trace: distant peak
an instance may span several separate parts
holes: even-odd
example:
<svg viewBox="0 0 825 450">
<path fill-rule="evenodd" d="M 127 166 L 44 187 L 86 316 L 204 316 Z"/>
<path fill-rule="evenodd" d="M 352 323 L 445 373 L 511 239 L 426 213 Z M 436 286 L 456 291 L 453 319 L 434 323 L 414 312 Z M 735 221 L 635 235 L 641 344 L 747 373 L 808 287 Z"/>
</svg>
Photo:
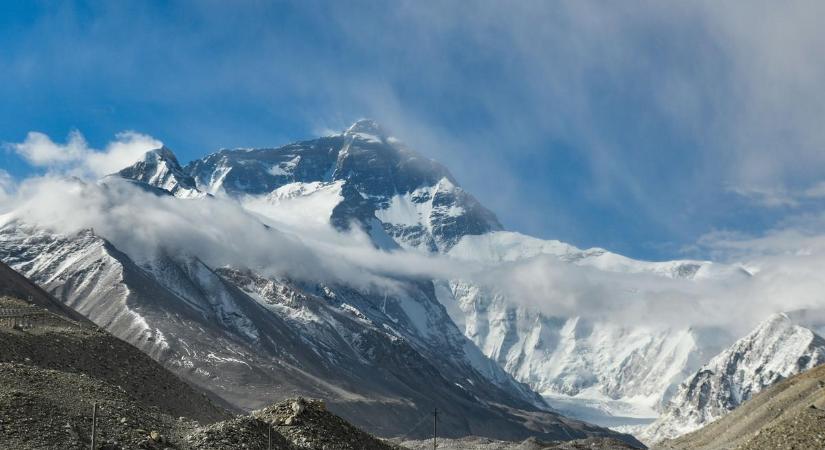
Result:
<svg viewBox="0 0 825 450">
<path fill-rule="evenodd" d="M 360 119 L 347 129 L 346 134 L 354 134 L 361 133 L 373 135 L 380 137 L 385 137 L 385 131 L 378 123 L 373 120 L 369 119 Z"/>
<path fill-rule="evenodd" d="M 151 150 L 146 153 L 144 158 L 147 159 L 151 157 L 171 162 L 174 166 L 178 167 L 180 166 L 175 154 L 172 150 L 165 146 L 155 149 Z"/>
</svg>

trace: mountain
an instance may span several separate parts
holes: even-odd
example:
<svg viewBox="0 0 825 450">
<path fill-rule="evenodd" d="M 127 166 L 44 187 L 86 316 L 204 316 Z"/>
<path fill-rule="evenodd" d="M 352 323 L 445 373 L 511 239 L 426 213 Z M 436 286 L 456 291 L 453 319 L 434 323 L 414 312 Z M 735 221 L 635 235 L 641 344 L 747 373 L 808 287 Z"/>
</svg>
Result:
<svg viewBox="0 0 825 450">
<path fill-rule="evenodd" d="M 320 183 L 327 186 L 339 182 L 342 202 L 336 204 L 331 212 L 330 221 L 339 228 L 346 230 L 353 221 L 378 235 L 385 233 L 403 247 L 439 251 L 448 249 L 464 235 L 475 235 L 502 228 L 495 215 L 459 186 L 447 168 L 408 149 L 371 120 L 360 120 L 342 134 L 288 145 L 280 148 L 222 150 L 187 165 L 185 169 L 195 180 L 199 189 L 205 192 L 240 197 L 265 195 L 295 183 Z M 373 229 L 377 224 L 382 230 Z"/>
<path fill-rule="evenodd" d="M 86 317 L 78 313 L 61 302 L 4 263 L 0 262 L 0 296 L 24 300 L 26 304 L 42 308 L 51 313 L 65 318 L 71 321 L 87 325 L 92 323 Z"/>
<path fill-rule="evenodd" d="M 298 395 L 327 399 L 327 406 L 356 425 L 383 436 L 424 437 L 430 432 L 421 422 L 437 406 L 445 434 L 457 437 L 474 434 L 507 439 L 541 438 L 562 439 L 610 436 L 638 445 L 633 438 L 564 417 L 548 409 L 543 400 L 485 356 L 459 330 L 437 298 L 432 280 L 382 275 L 382 284 L 367 285 L 322 277 L 274 275 L 253 261 L 216 263 L 215 249 L 194 247 L 166 247 L 147 237 L 151 223 L 138 220 L 119 235 L 103 226 L 101 234 L 90 228 L 65 233 L 30 221 L 23 211 L 0 216 L 0 258 L 96 323 L 145 352 L 189 382 L 211 392 L 232 407 L 247 411 Z M 182 167 L 168 148 L 148 152 L 144 159 L 96 184 L 72 181 L 108 208 L 114 205 L 126 210 L 138 204 L 158 202 L 169 208 L 214 210 L 227 204 L 256 205 L 273 215 L 295 210 L 345 231 L 355 225 L 365 230 L 378 248 L 410 248 L 427 252 L 451 248 L 463 236 L 501 228 L 493 215 L 459 187 L 446 169 L 409 151 L 370 122 L 360 121 L 343 134 L 273 149 L 224 150 Z M 250 236 L 220 236 L 228 242 L 284 233 L 276 229 L 277 221 L 259 222 L 253 208 L 215 210 L 218 214 L 259 226 Z M 182 240 L 206 224 L 178 221 L 173 229 Z M 142 197 L 135 186 L 159 199 Z M 398 211 L 409 213 L 405 223 Z"/>
<path fill-rule="evenodd" d="M 174 153 L 166 147 L 162 147 L 153 151 L 147 152 L 142 160 L 118 172 L 116 176 L 123 179 L 132 180 L 152 186 L 181 198 L 191 198 L 205 195 L 196 188 L 195 180 L 183 171 Z"/>
<path fill-rule="evenodd" d="M 438 282 L 437 295 L 466 335 L 487 355 L 515 377 L 541 394 L 557 409 L 566 414 L 606 426 L 642 425 L 652 421 L 675 390 L 677 384 L 733 339 L 726 330 L 708 327 L 677 328 L 650 324 L 626 325 L 616 320 L 544 314 L 508 296 L 494 285 L 486 285 L 470 280 L 453 279 Z M 559 264 L 585 267 L 598 273 L 623 274 L 626 286 L 613 288 L 609 294 L 615 302 L 636 294 L 630 274 L 698 282 L 747 278 L 750 274 L 737 267 L 692 260 L 657 262 L 638 261 L 597 248 L 583 250 L 558 241 L 537 239 L 514 232 L 495 231 L 486 234 L 464 236 L 447 254 L 457 260 L 504 266 L 546 257 Z"/>
<path fill-rule="evenodd" d="M 676 261 L 656 263 L 637 261 L 600 249 L 581 250 L 557 241 L 545 241 L 503 230 L 496 216 L 460 187 L 446 168 L 413 152 L 371 120 L 361 120 L 340 135 L 295 143 L 279 148 L 222 150 L 186 165 L 184 171 L 201 191 L 237 199 L 245 208 L 271 220 L 300 228 L 312 223 L 330 223 L 344 231 L 354 224 L 368 233 L 375 246 L 386 249 L 403 249 L 445 254 L 456 259 L 488 263 L 520 261 L 547 254 L 566 262 L 609 272 L 648 273 L 665 277 L 695 280 L 750 276 L 744 270 L 701 261 Z M 642 327 L 632 329 L 609 322 L 594 323 L 579 317 L 546 317 L 516 306 L 499 292 L 462 280 L 442 280 L 437 283 L 438 300 L 447 306 L 452 320 L 462 326 L 465 335 L 517 380 L 528 384 L 565 412 L 606 425 L 642 424 L 654 418 L 682 379 L 734 339 L 722 330 Z M 142 176 L 142 180 L 162 189 L 163 184 Z"/>
<path fill-rule="evenodd" d="M 796 324 L 787 314 L 776 314 L 764 322 L 752 332 L 712 359 L 695 373 L 683 381 L 662 416 L 639 435 L 649 443 L 679 436 L 700 428 L 725 416 L 762 390 L 784 379 L 825 363 L 825 340 L 809 329 Z"/>
<path fill-rule="evenodd" d="M 716 421 L 682 437 L 664 442 L 654 447 L 658 450 L 759 450 L 784 448 L 803 449 L 825 449 L 825 435 L 822 424 L 825 423 L 825 364 L 790 377 L 756 394 L 735 410 Z"/>
</svg>

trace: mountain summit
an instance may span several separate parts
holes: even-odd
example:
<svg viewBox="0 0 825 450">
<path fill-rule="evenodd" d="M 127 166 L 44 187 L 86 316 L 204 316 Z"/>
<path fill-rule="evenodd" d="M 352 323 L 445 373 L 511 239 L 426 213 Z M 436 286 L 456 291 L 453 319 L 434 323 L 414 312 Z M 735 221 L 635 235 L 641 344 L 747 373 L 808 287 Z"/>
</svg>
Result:
<svg viewBox="0 0 825 450">
<path fill-rule="evenodd" d="M 143 159 L 128 167 L 121 170 L 114 175 L 118 177 L 143 183 L 150 186 L 164 190 L 175 196 L 183 198 L 199 197 L 203 195 L 196 187 L 194 179 L 183 171 L 174 153 L 165 146 L 145 153 Z"/>
<path fill-rule="evenodd" d="M 419 249 L 430 252 L 447 251 L 465 235 L 477 235 L 502 228 L 496 216 L 462 188 L 446 167 L 407 148 L 391 137 L 375 121 L 364 119 L 356 122 L 343 133 L 275 148 L 243 149 L 224 149 L 181 167 L 170 150 L 164 147 L 147 153 L 144 160 L 119 172 L 117 176 L 165 190 L 176 196 L 186 198 L 209 194 L 245 198 L 269 194 L 281 188 L 296 192 L 296 184 L 318 183 L 315 188 L 333 185 L 340 200 L 325 213 L 336 228 L 347 229 L 355 223 L 371 235 L 378 246 L 387 247 L 390 240 L 403 247 Z M 316 194 L 318 189 L 302 189 L 307 196 Z"/>
<path fill-rule="evenodd" d="M 371 119 L 360 119 L 351 125 L 344 134 L 351 136 L 359 134 L 375 136 L 384 141 L 387 137 L 387 133 L 377 122 Z"/>
</svg>

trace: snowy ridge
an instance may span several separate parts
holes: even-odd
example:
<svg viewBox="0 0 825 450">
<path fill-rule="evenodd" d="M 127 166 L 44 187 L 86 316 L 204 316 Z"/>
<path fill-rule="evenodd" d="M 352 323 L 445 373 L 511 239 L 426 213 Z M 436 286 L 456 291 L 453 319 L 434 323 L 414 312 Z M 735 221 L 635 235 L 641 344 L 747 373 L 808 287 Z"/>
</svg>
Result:
<svg viewBox="0 0 825 450">
<path fill-rule="evenodd" d="M 452 257 L 463 260 L 490 262 L 509 262 L 522 260 L 542 255 L 556 256 L 562 261 L 595 268 L 606 271 L 625 273 L 649 273 L 673 278 L 692 279 L 724 278 L 734 276 L 746 277 L 750 275 L 742 267 L 720 265 L 709 261 L 681 260 L 658 262 L 638 261 L 598 248 L 582 250 L 572 245 L 553 240 L 543 240 L 514 232 L 494 231 L 481 235 L 466 235 L 446 254 Z"/>
<path fill-rule="evenodd" d="M 470 283 L 455 280 L 441 283 L 438 292 L 442 302 L 457 306 L 448 309 L 470 339 L 488 356 L 516 378 L 544 396 L 554 408 L 580 418 L 607 425 L 649 422 L 657 416 L 662 404 L 677 383 L 702 362 L 702 356 L 706 350 L 696 330 L 682 329 L 630 328 L 606 322 L 595 322 L 577 317 L 568 318 L 550 317 L 514 305 L 502 295 Z"/>
<path fill-rule="evenodd" d="M 809 329 L 795 324 L 787 314 L 780 313 L 771 317 L 749 334 L 715 357 L 680 384 L 679 389 L 660 418 L 639 434 L 645 441 L 652 443 L 686 434 L 722 417 L 763 389 L 779 381 L 825 362 L 825 340 Z"/>
<path fill-rule="evenodd" d="M 549 317 L 520 305 L 494 287 L 478 285 L 465 279 L 440 282 L 439 297 L 468 337 L 487 355 L 515 377 L 541 394 L 556 408 L 573 416 L 610 426 L 647 424 L 656 418 L 680 382 L 720 349 L 717 343 L 734 340 L 717 330 L 665 328 L 653 325 L 629 327 L 606 321 L 596 321 L 578 317 Z M 603 271 L 623 273 L 645 273 L 663 277 L 696 280 L 750 276 L 740 268 L 693 260 L 658 262 L 637 261 L 599 249 L 582 250 L 566 243 L 538 239 L 512 232 L 496 231 L 485 234 L 464 236 L 447 254 L 459 260 L 480 262 L 493 266 L 544 256 L 553 257 L 564 263 L 590 267 Z"/>
<path fill-rule="evenodd" d="M 144 183 L 149 186 L 166 191 L 179 198 L 199 198 L 207 195 L 196 188 L 194 179 L 183 171 L 175 155 L 166 146 L 158 149 L 147 152 L 142 160 L 129 167 L 123 169 L 114 175 L 122 178 Z"/>
</svg>

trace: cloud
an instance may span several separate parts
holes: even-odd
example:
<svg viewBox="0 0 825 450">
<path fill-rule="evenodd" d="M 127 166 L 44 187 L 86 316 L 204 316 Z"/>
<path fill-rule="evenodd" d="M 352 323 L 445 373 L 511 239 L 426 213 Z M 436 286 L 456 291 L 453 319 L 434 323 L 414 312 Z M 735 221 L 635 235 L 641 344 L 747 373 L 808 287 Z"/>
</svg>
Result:
<svg viewBox="0 0 825 450">
<path fill-rule="evenodd" d="M 49 175 L 24 180 L 14 191 L 11 202 L 15 212 L 3 216 L 2 221 L 19 220 L 66 235 L 90 228 L 140 263 L 154 259 L 160 252 L 197 257 L 212 267 L 230 266 L 253 269 L 266 276 L 284 277 L 311 282 L 343 283 L 359 289 L 397 289 L 403 279 L 449 279 L 469 281 L 506 297 L 510 302 L 553 317 L 579 317 L 631 326 L 652 327 L 722 326 L 734 334 L 744 333 L 771 313 L 798 309 L 825 308 L 825 281 L 817 269 L 825 266 L 825 216 L 795 218 L 782 228 L 757 237 L 733 233 L 717 233 L 707 236 L 699 243 L 733 265 L 731 270 L 715 267 L 723 275 L 695 280 L 673 279 L 649 273 L 623 273 L 572 264 L 547 255 L 507 263 L 459 262 L 448 257 L 404 251 L 386 252 L 374 248 L 366 234 L 355 229 L 343 234 L 325 224 L 294 223 L 255 215 L 233 199 L 209 197 L 191 200 L 152 194 L 124 181 L 87 182 L 74 178 Z M 752 276 L 735 269 L 745 266 Z M 229 239 L 225 237 L 242 235 L 245 239 Z"/>
<path fill-rule="evenodd" d="M 43 166 L 48 167 L 73 163 L 82 158 L 89 152 L 88 145 L 81 133 L 74 131 L 70 133 L 65 144 L 61 145 L 54 142 L 46 135 L 42 133 L 33 131 L 28 133 L 25 140 L 20 143 L 12 143 L 7 145 L 30 163 L 36 166 Z"/>
<path fill-rule="evenodd" d="M 720 206 L 732 192 L 744 193 L 751 206 L 764 207 L 769 218 L 777 207 L 795 206 L 797 194 L 818 183 L 825 172 L 825 93 L 819 86 L 825 75 L 825 59 L 817 56 L 825 31 L 815 20 L 825 11 L 822 2 L 803 1 L 781 8 L 761 0 L 754 5 L 700 1 L 678 5 L 581 2 L 525 2 L 513 3 L 479 2 L 470 13 L 459 5 L 430 5 L 407 1 L 391 12 L 340 8 L 332 14 L 351 51 L 370 60 L 373 71 L 336 70 L 336 80 L 317 80 L 319 84 L 346 86 L 329 95 L 336 104 L 361 107 L 361 112 L 386 122 L 411 146 L 447 162 L 461 181 L 500 213 L 505 222 L 536 234 L 567 238 L 609 246 L 601 220 L 609 220 L 621 227 L 619 239 L 668 239 L 692 241 L 718 223 L 735 221 L 730 208 Z M 420 67 L 413 80 L 386 66 L 384 60 L 399 68 Z M 539 177 L 523 167 L 542 167 Z M 486 182 L 494 175 L 499 183 Z"/>
<path fill-rule="evenodd" d="M 740 236 L 718 236 L 704 243 L 742 258 L 732 261 L 734 266 L 712 277 L 692 280 L 670 278 L 648 273 L 615 272 L 567 263 L 550 256 L 542 256 L 500 265 L 473 273 L 467 280 L 484 287 L 494 294 L 501 295 L 509 302 L 543 314 L 548 317 L 580 317 L 591 320 L 633 327 L 654 328 L 720 327 L 733 337 L 744 334 L 774 313 L 804 310 L 825 311 L 825 279 L 821 275 L 821 267 L 825 267 L 825 235 L 807 235 L 797 230 L 783 230 L 772 235 L 750 239 Z"/>
<path fill-rule="evenodd" d="M 770 208 L 785 207 L 795 207 L 799 206 L 800 202 L 797 194 L 788 191 L 784 186 L 772 187 L 772 188 L 761 186 L 752 187 L 738 186 L 733 186 L 728 189 L 733 193 L 745 198 L 754 203 L 761 206 Z"/>
<path fill-rule="evenodd" d="M 825 67 L 818 50 L 825 33 L 816 21 L 825 8 L 821 2 L 803 0 L 779 7 L 763 0 L 754 3 L 698 1 L 673 6 L 654 2 L 525 1 L 514 4 L 481 0 L 469 12 L 464 5 L 403 1 L 388 5 L 303 3 L 287 7 L 256 4 L 237 7 L 213 3 L 193 8 L 91 8 L 87 18 L 66 7 L 36 18 L 18 34 L 25 45 L 11 41 L 2 76 L 6 102 L 17 98 L 18 111 L 35 111 L 29 119 L 61 102 L 107 108 L 106 121 L 141 120 L 139 126 L 161 132 L 182 148 L 201 149 L 225 146 L 266 146 L 343 128 L 356 117 L 369 116 L 383 122 L 410 146 L 446 163 L 465 186 L 517 230 L 589 245 L 622 246 L 643 254 L 643 241 L 690 243 L 713 226 L 737 219 L 724 202 L 730 189 L 801 191 L 819 182 L 825 167 L 822 126 L 825 96 L 819 86 Z M 776 198 L 752 196 L 753 206 L 776 209 Z M 98 117 L 77 109 L 78 121 L 96 123 Z M 267 26 L 288 16 L 292 27 Z M 39 109 L 21 107 L 33 98 L 40 99 Z M 153 114 L 136 114 L 150 102 Z M 209 42 L 227 42 L 225 47 L 203 46 Z M 21 85 L 32 87 L 15 97 Z M 91 93 L 77 86 L 95 86 Z"/>
<path fill-rule="evenodd" d="M 114 141 L 109 142 L 105 148 L 101 150 L 91 148 L 82 134 L 75 130 L 70 133 L 64 144 L 54 142 L 48 135 L 33 131 L 28 133 L 25 140 L 19 143 L 6 143 L 6 147 L 14 151 L 31 164 L 38 167 L 44 167 L 57 172 L 87 177 L 98 177 L 110 174 L 131 164 L 139 159 L 147 151 L 161 147 L 162 142 L 150 136 L 130 131 L 121 132 L 116 135 Z"/>
<path fill-rule="evenodd" d="M 0 169 L 0 213 L 4 212 L 10 201 L 14 187 L 14 181 L 10 174 L 4 170 Z"/>
<path fill-rule="evenodd" d="M 300 235 L 269 226 L 234 200 L 212 197 L 194 200 L 183 200 L 170 196 L 158 196 L 117 178 L 108 178 L 103 182 L 88 182 L 75 178 L 48 175 L 24 180 L 18 188 L 13 203 L 14 211 L 3 217 L 3 221 L 18 220 L 25 224 L 41 227 L 63 235 L 70 235 L 90 228 L 138 262 L 150 261 L 161 252 L 197 257 L 212 267 L 229 266 L 252 269 L 267 276 L 278 277 L 284 276 L 312 282 L 345 283 L 350 286 L 368 289 L 378 286 L 393 288 L 398 286 L 398 278 L 435 278 L 438 274 L 467 273 L 455 270 L 452 261 L 413 253 L 386 253 L 373 248 L 367 236 L 356 229 L 349 233 L 339 233 L 330 226 L 303 227 Z M 228 236 L 244 236 L 244 239 L 227 239 Z"/>
</svg>

